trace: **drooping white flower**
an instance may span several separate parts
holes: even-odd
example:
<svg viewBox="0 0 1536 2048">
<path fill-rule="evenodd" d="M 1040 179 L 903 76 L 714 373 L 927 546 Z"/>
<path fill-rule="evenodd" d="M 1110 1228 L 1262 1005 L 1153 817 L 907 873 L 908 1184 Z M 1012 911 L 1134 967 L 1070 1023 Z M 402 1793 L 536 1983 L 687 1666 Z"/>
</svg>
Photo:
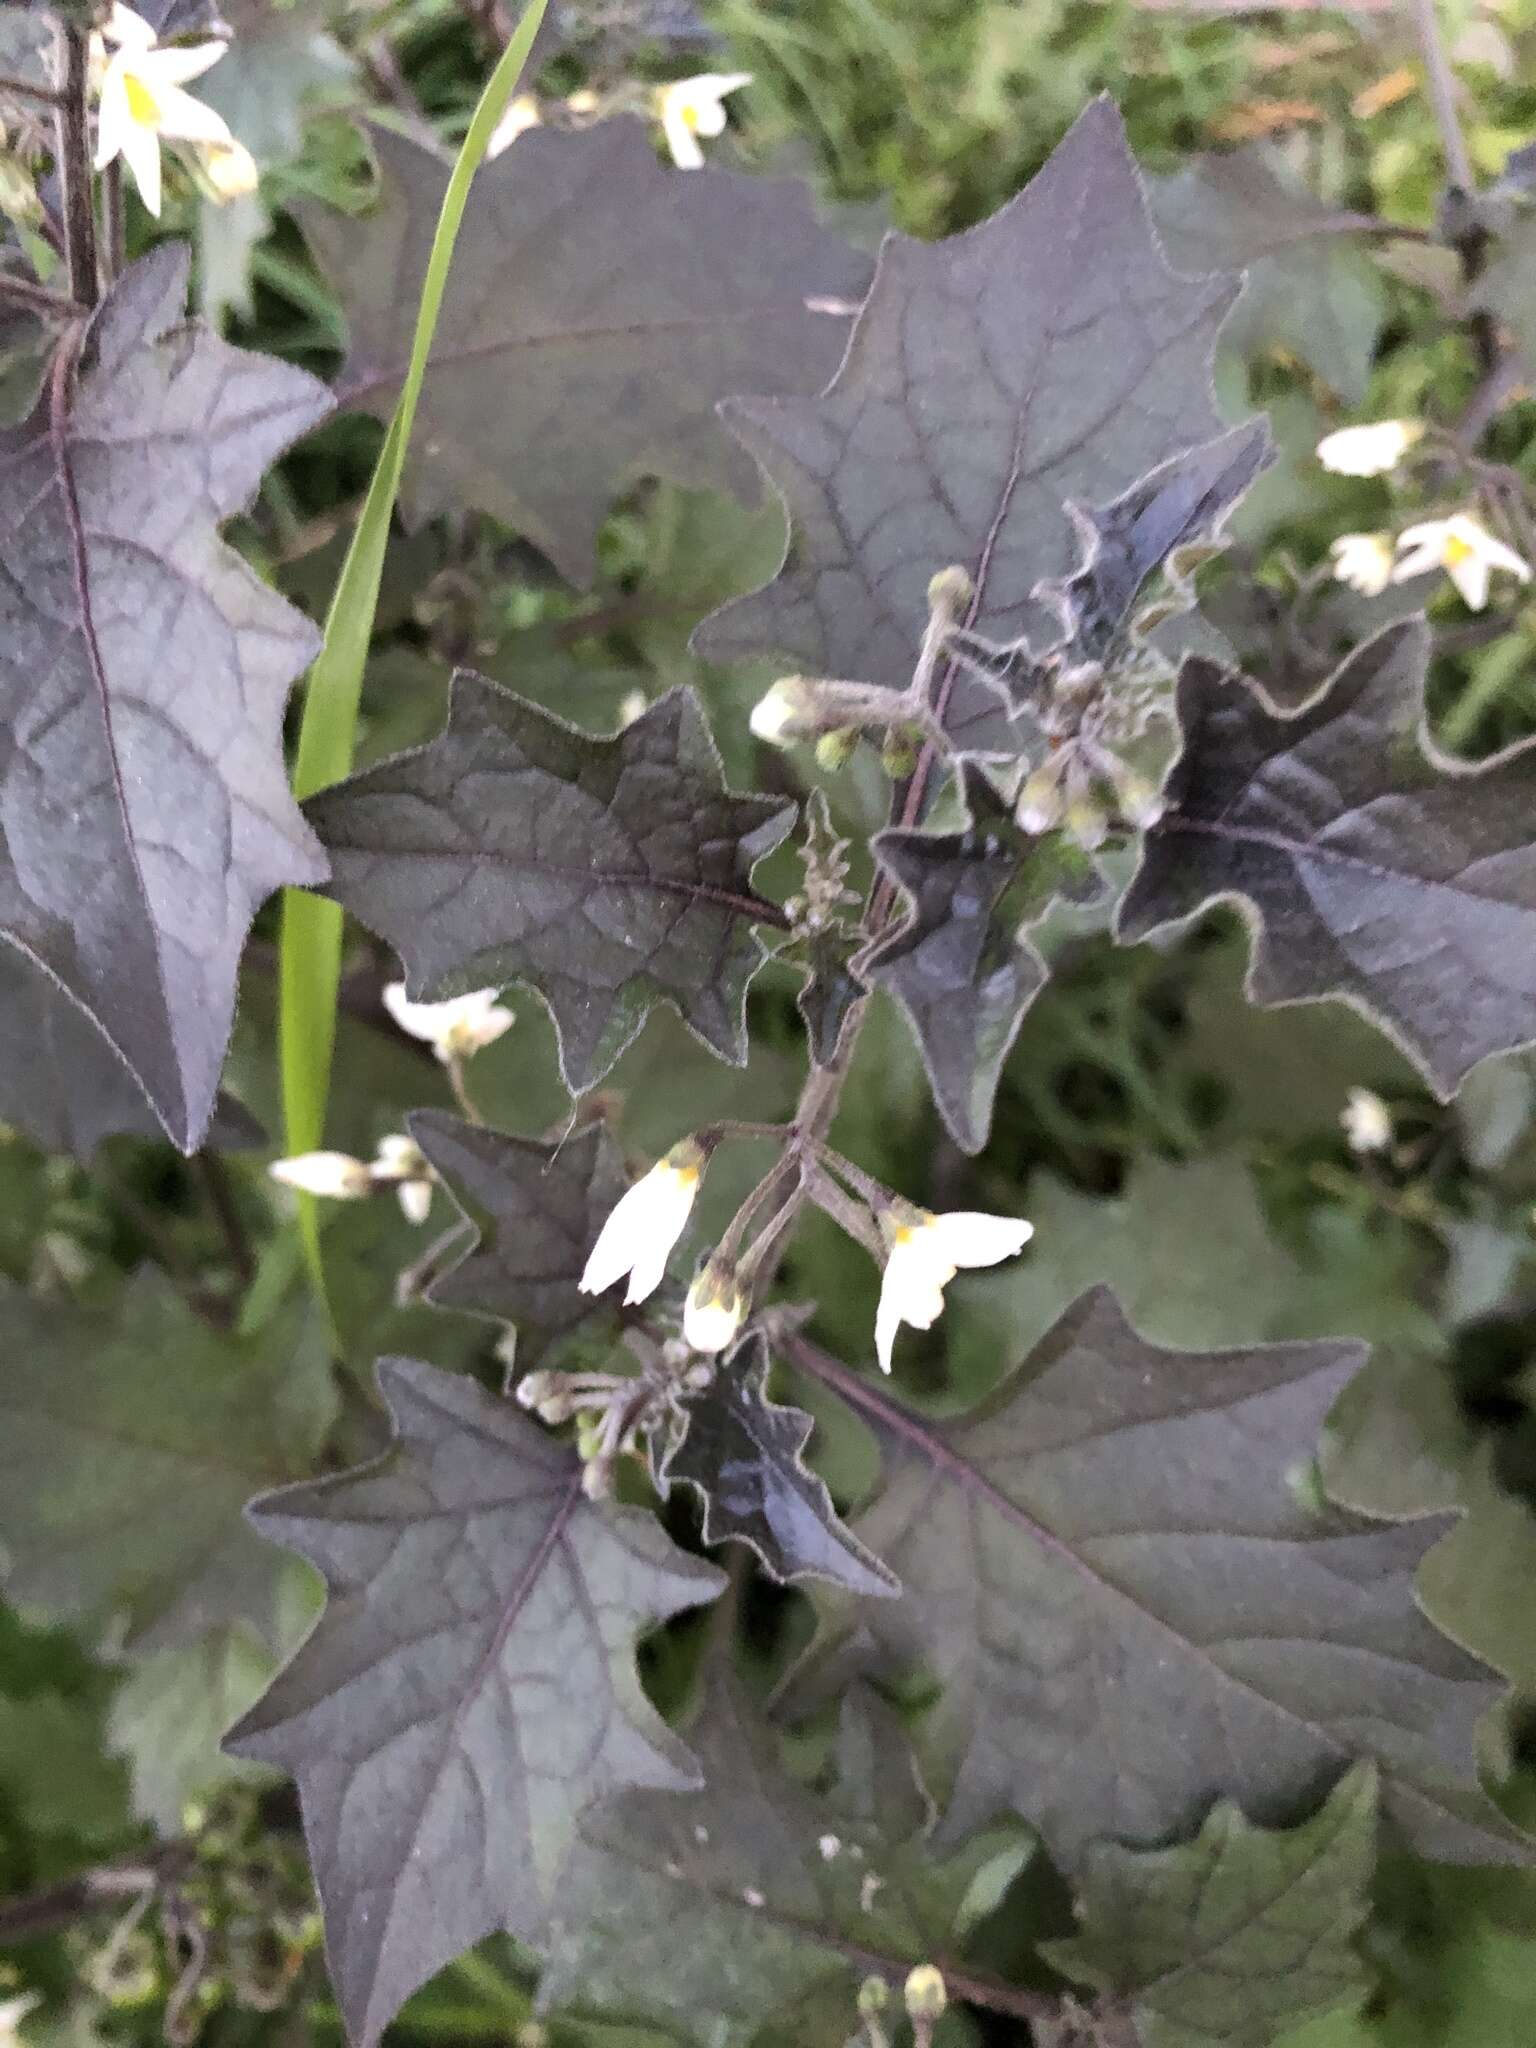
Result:
<svg viewBox="0 0 1536 2048">
<path fill-rule="evenodd" d="M 321 1150 L 297 1155 L 272 1162 L 268 1169 L 269 1176 L 278 1182 L 309 1194 L 334 1199 L 360 1199 L 372 1191 L 373 1179 L 369 1166 L 364 1162 L 342 1152 Z"/>
<path fill-rule="evenodd" d="M 751 83 L 751 74 L 702 74 L 669 83 L 660 94 L 659 111 L 668 147 L 675 166 L 691 169 L 702 167 L 704 158 L 698 137 L 713 138 L 723 133 L 726 125 L 725 96 Z"/>
<path fill-rule="evenodd" d="M 537 99 L 530 92 L 513 97 L 487 144 L 487 158 L 496 158 L 522 134 L 535 127 L 542 125 L 542 115 Z"/>
<path fill-rule="evenodd" d="M 745 1319 L 746 1302 L 731 1264 L 717 1258 L 705 1262 L 694 1279 L 685 1301 L 682 1326 L 684 1338 L 693 1350 L 709 1354 L 722 1352 L 734 1341 Z"/>
<path fill-rule="evenodd" d="M 1391 1143 L 1393 1135 L 1392 1119 L 1388 1107 L 1379 1095 L 1363 1087 L 1356 1086 L 1349 1089 L 1340 1119 L 1350 1151 L 1363 1155 L 1385 1150 Z"/>
<path fill-rule="evenodd" d="M 391 983 L 383 991 L 384 1004 L 397 1024 L 407 1033 L 432 1045 L 441 1062 L 466 1059 L 498 1039 L 515 1021 L 513 1012 L 499 1003 L 496 989 L 483 989 L 438 1002 L 413 1002 L 407 997 L 404 983 Z"/>
<path fill-rule="evenodd" d="M 1393 577 L 1394 547 L 1390 536 L 1380 531 L 1343 534 L 1330 544 L 1334 578 L 1366 596 L 1376 596 L 1387 588 Z"/>
<path fill-rule="evenodd" d="M 223 204 L 253 194 L 259 187 L 259 168 L 249 149 L 232 137 L 228 143 L 210 144 L 202 150 L 201 159 L 208 182 L 218 203 Z"/>
<path fill-rule="evenodd" d="M 1394 469 L 1408 450 L 1423 436 L 1424 428 L 1422 422 L 1396 419 L 1365 423 L 1341 429 L 1327 435 L 1317 444 L 1317 457 L 1324 467 L 1338 474 L 1361 477 L 1380 475 Z"/>
<path fill-rule="evenodd" d="M 1398 538 L 1398 558 L 1393 571 L 1393 582 L 1401 582 L 1442 567 L 1470 609 L 1481 610 L 1486 604 L 1491 573 L 1495 568 L 1513 574 L 1523 582 L 1531 580 L 1532 567 L 1512 549 L 1494 537 L 1470 514 L 1458 513 L 1446 518 L 1422 522 L 1406 529 Z"/>
<path fill-rule="evenodd" d="M 599 1294 L 628 1274 L 627 1303 L 645 1301 L 661 1283 L 668 1259 L 686 1225 L 694 1203 L 707 1156 L 704 1147 L 691 1138 L 682 1141 L 625 1192 L 606 1219 L 591 1252 L 579 1284 L 582 1292 Z"/>
<path fill-rule="evenodd" d="M 223 117 L 182 89 L 185 83 L 205 72 L 226 53 L 227 44 L 215 41 L 188 47 L 160 47 L 153 26 L 118 0 L 102 32 L 103 43 L 113 46 L 110 56 L 98 51 L 100 79 L 95 167 L 99 170 L 120 156 L 127 162 L 146 208 L 158 217 L 162 193 L 160 138 L 231 148 L 235 141 Z"/>
<path fill-rule="evenodd" d="M 922 1329 L 930 1328 L 944 1308 L 944 1288 L 960 1268 L 984 1268 L 1016 1255 L 1033 1234 L 1033 1225 L 1022 1219 L 972 1212 L 953 1212 L 937 1215 L 903 1203 L 881 1212 L 878 1219 L 888 1251 L 876 1317 L 876 1349 L 881 1368 L 890 1373 L 895 1335 L 903 1323 Z"/>
<path fill-rule="evenodd" d="M 390 1134 L 380 1140 L 371 1172 L 374 1183 L 394 1186 L 401 1210 L 410 1223 L 420 1225 L 426 1221 L 430 1212 L 435 1173 L 420 1148 L 412 1138 L 404 1134 Z"/>
</svg>

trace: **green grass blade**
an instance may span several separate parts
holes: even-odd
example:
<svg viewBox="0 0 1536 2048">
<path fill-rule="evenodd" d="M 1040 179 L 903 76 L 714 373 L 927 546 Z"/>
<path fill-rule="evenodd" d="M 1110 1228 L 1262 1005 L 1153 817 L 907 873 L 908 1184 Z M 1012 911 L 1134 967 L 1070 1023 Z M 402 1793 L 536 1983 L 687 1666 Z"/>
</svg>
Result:
<svg viewBox="0 0 1536 2048">
<path fill-rule="evenodd" d="M 475 109 L 443 198 L 422 290 L 411 353 L 397 406 L 329 610 L 322 649 L 309 678 L 293 780 L 300 799 L 345 776 L 351 764 L 358 709 L 394 505 L 469 190 L 498 122 L 514 94 L 548 0 L 530 0 Z M 286 1149 L 290 1154 L 315 1149 L 323 1139 L 334 1043 L 343 918 L 338 905 L 291 889 L 284 894 L 280 939 L 279 1034 Z M 317 1205 L 312 1197 L 300 1196 L 298 1221 L 316 1292 L 326 1301 Z"/>
</svg>

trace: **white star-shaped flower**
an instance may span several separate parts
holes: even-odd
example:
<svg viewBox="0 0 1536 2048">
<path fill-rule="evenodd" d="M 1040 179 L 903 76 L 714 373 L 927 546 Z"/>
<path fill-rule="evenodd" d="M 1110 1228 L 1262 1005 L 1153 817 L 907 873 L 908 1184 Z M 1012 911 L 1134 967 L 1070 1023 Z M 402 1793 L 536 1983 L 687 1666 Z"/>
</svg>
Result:
<svg viewBox="0 0 1536 2048">
<path fill-rule="evenodd" d="M 598 1294 L 628 1275 L 627 1303 L 646 1300 L 662 1282 L 668 1259 L 685 1227 L 695 1200 L 706 1159 L 704 1147 L 690 1138 L 677 1145 L 622 1196 L 605 1221 L 590 1254 L 579 1285 L 582 1292 Z"/>
<path fill-rule="evenodd" d="M 1486 604 L 1492 570 L 1505 570 L 1527 583 L 1532 578 L 1531 566 L 1512 549 L 1494 537 L 1471 514 L 1457 513 L 1447 518 L 1422 522 L 1406 529 L 1398 538 L 1398 557 L 1392 578 L 1399 583 L 1438 568 L 1443 568 L 1470 609 L 1481 610 Z"/>
<path fill-rule="evenodd" d="M 1394 469 L 1408 450 L 1423 436 L 1423 423 L 1411 420 L 1383 420 L 1343 428 L 1327 435 L 1317 444 L 1317 457 L 1324 467 L 1338 474 L 1361 477 L 1380 475 Z"/>
<path fill-rule="evenodd" d="M 513 1012 L 499 1003 L 497 989 L 481 989 L 439 1002 L 413 1002 L 407 998 L 404 982 L 386 985 L 382 996 L 388 1012 L 403 1031 L 432 1045 L 439 1059 L 445 1063 L 469 1057 L 498 1039 L 515 1021 Z"/>
<path fill-rule="evenodd" d="M 726 127 L 725 96 L 751 83 L 751 74 L 702 74 L 672 82 L 660 93 L 660 116 L 671 157 L 676 167 L 692 169 L 702 167 L 704 158 L 698 137 L 716 138 Z"/>
<path fill-rule="evenodd" d="M 889 1248 L 876 1315 L 876 1350 L 882 1371 L 891 1372 L 894 1340 L 902 1323 L 927 1330 L 944 1309 L 944 1289 L 959 1269 L 987 1267 L 1015 1256 L 1034 1233 L 1029 1221 L 977 1212 L 932 1213 L 903 1204 L 881 1212 L 878 1221 Z"/>
<path fill-rule="evenodd" d="M 138 14 L 118 0 L 102 32 L 102 44 L 113 46 L 109 56 L 102 47 L 97 53 L 100 80 L 95 168 L 99 170 L 120 156 L 127 162 L 146 208 L 158 217 L 162 198 L 160 143 L 162 138 L 225 148 L 236 147 L 224 117 L 183 90 L 185 83 L 203 74 L 226 53 L 227 44 L 216 41 L 188 47 L 160 47 L 154 28 Z"/>
<path fill-rule="evenodd" d="M 1392 579 L 1394 563 L 1393 542 L 1388 534 L 1379 532 L 1341 534 L 1330 546 L 1334 578 L 1366 596 L 1376 596 L 1386 589 Z"/>
</svg>

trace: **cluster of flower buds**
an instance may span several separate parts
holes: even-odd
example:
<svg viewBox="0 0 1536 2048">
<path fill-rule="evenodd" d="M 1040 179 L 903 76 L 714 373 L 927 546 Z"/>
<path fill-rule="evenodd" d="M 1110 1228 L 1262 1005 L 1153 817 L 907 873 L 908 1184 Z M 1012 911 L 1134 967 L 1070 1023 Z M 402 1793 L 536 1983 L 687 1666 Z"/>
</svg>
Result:
<svg viewBox="0 0 1536 2048">
<path fill-rule="evenodd" d="M 685 1345 L 675 1342 L 664 1345 L 645 1361 L 638 1376 L 594 1371 L 559 1372 L 540 1368 L 524 1376 L 516 1386 L 516 1401 L 552 1427 L 576 1420 L 575 1447 L 583 1467 L 582 1482 L 587 1498 L 602 1499 L 612 1493 L 619 1459 L 641 1453 L 647 1439 L 670 1415 L 678 1397 L 704 1390 L 713 1381 L 713 1362 L 692 1356 Z"/>
<path fill-rule="evenodd" d="M 1057 741 L 1042 763 L 1025 776 L 1014 811 L 1019 828 L 1034 837 L 1060 829 L 1087 852 L 1098 849 L 1115 829 L 1146 830 L 1163 816 L 1166 803 L 1157 785 L 1100 738 L 1085 731 Z"/>
<path fill-rule="evenodd" d="M 430 1212 L 435 1173 L 416 1143 L 406 1134 L 390 1134 L 380 1139 L 374 1160 L 369 1163 L 342 1152 L 321 1150 L 277 1160 L 267 1168 L 272 1180 L 319 1198 L 356 1201 L 392 1187 L 408 1222 L 424 1224 Z"/>
</svg>

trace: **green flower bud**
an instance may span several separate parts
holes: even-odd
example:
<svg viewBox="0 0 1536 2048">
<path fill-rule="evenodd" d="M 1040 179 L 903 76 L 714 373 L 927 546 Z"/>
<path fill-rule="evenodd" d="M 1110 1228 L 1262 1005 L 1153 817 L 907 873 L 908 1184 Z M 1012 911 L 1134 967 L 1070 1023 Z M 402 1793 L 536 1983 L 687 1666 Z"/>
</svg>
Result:
<svg viewBox="0 0 1536 2048">
<path fill-rule="evenodd" d="M 839 772 L 847 765 L 857 747 L 859 735 L 855 728 L 839 728 L 823 734 L 816 741 L 814 752 L 817 765 L 828 773 Z"/>
<path fill-rule="evenodd" d="M 904 1986 L 904 2000 L 908 2016 L 915 2022 L 925 2021 L 931 2023 L 941 2017 L 947 2008 L 947 1991 L 941 1972 L 933 1965 L 919 1965 L 910 1972 Z"/>
</svg>

